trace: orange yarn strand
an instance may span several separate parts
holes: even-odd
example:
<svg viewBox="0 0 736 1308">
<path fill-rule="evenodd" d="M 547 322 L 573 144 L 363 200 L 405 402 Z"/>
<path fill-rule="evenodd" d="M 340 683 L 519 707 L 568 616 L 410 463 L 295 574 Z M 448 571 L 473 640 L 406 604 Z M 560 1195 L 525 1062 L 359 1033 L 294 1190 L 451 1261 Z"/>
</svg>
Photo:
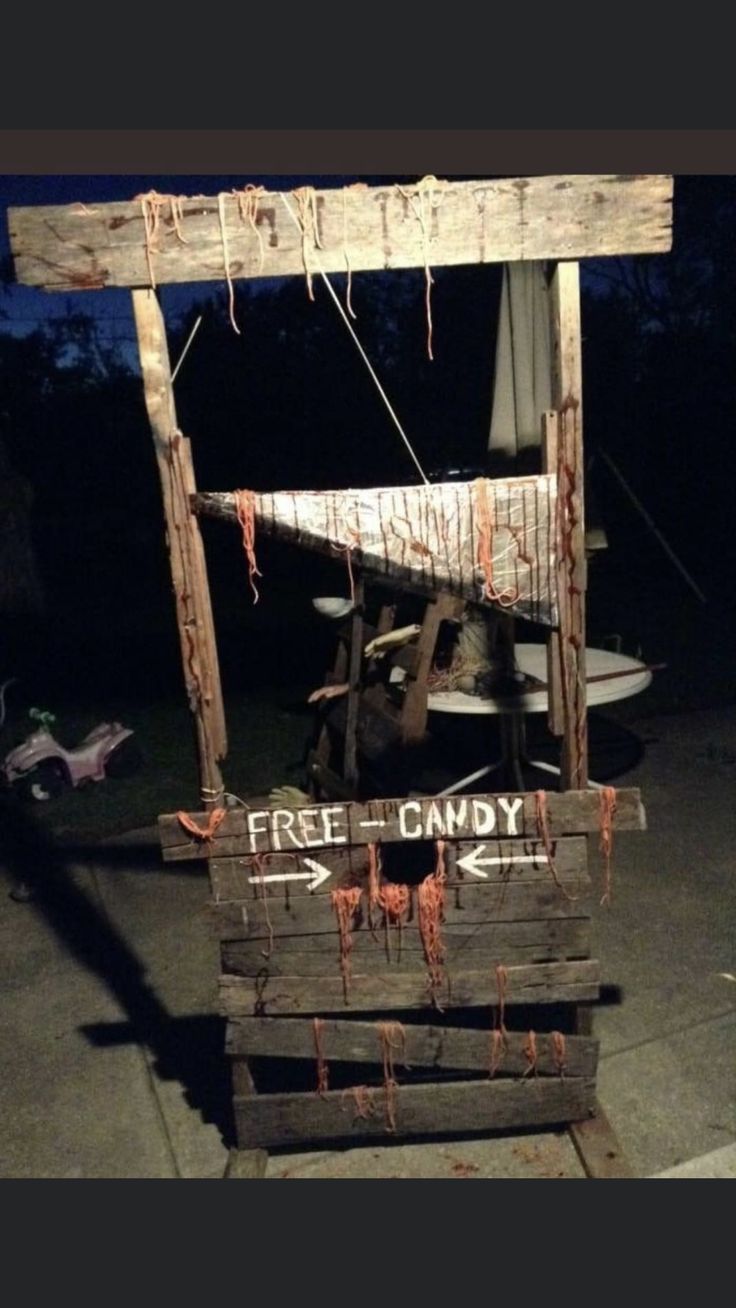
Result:
<svg viewBox="0 0 736 1308">
<path fill-rule="evenodd" d="M 498 1028 L 494 1028 L 491 1033 L 490 1057 L 489 1066 L 489 1078 L 493 1079 L 506 1053 L 506 1042 L 502 1031 Z"/>
<path fill-rule="evenodd" d="M 536 1072 L 538 1057 L 536 1034 L 533 1030 L 530 1030 L 526 1041 L 523 1047 L 523 1052 L 527 1060 L 528 1065 L 523 1075 L 525 1077 L 533 1073 L 536 1077 Z"/>
<path fill-rule="evenodd" d="M 262 577 L 257 565 L 255 553 L 255 493 L 250 490 L 235 490 L 234 498 L 237 517 L 243 533 L 243 544 L 248 564 L 249 580 L 254 596 L 254 603 L 258 603 L 259 593 L 253 580 L 255 576 Z"/>
<path fill-rule="evenodd" d="M 617 809 L 617 800 L 615 787 L 603 786 L 600 792 L 600 849 L 604 858 L 604 893 L 599 903 L 609 905 L 611 898 L 611 858 L 613 842 L 613 817 Z"/>
<path fill-rule="evenodd" d="M 207 842 L 211 840 L 226 815 L 227 810 L 220 808 L 215 808 L 210 811 L 207 827 L 201 828 L 185 811 L 178 811 L 176 815 L 183 828 L 197 839 Z"/>
<path fill-rule="evenodd" d="M 553 847 L 549 829 L 549 820 L 547 804 L 547 795 L 544 790 L 534 791 L 536 822 L 539 836 L 544 846 L 550 872 L 557 887 L 566 899 L 572 902 L 579 897 L 568 892 L 559 880 L 555 865 Z"/>
<path fill-rule="evenodd" d="M 444 968 L 445 948 L 441 935 L 441 924 L 444 919 L 445 882 L 446 878 L 444 858 L 445 841 L 436 840 L 436 866 L 434 872 L 428 875 L 417 888 L 418 912 L 418 925 L 428 969 L 429 986 L 432 1002 L 439 1011 L 443 1011 L 437 999 L 437 993 L 444 980 Z"/>
<path fill-rule="evenodd" d="M 565 1037 L 560 1031 L 552 1031 L 550 1037 L 552 1048 L 553 1060 L 561 1078 L 564 1078 L 566 1063 L 566 1042 Z"/>
<path fill-rule="evenodd" d="M 313 1028 L 317 1067 L 317 1088 L 316 1093 L 322 1097 L 327 1091 L 329 1086 L 329 1071 L 324 1056 L 322 1033 L 324 1025 L 323 1019 L 315 1016 L 313 1020 Z"/>
<path fill-rule="evenodd" d="M 518 592 L 510 587 L 500 593 L 493 582 L 493 522 L 489 498 L 489 481 L 485 478 L 478 478 L 472 483 L 473 493 L 473 511 L 478 537 L 477 561 L 484 574 L 483 596 L 490 601 L 498 604 L 502 607 L 508 607 L 518 600 Z"/>
<path fill-rule="evenodd" d="M 331 892 L 331 902 L 337 918 L 340 941 L 340 968 L 343 980 L 344 1002 L 348 1004 L 349 989 L 351 974 L 350 954 L 353 944 L 352 937 L 353 921 L 360 902 L 362 891 L 360 887 L 341 887 Z"/>
<path fill-rule="evenodd" d="M 377 1025 L 381 1047 L 386 1105 L 387 1130 L 392 1133 L 396 1133 L 396 1093 L 398 1086 L 395 1076 L 394 1054 L 400 1050 L 404 1056 L 402 1060 L 405 1066 L 406 1034 L 402 1025 L 397 1022 L 379 1022 Z"/>
</svg>

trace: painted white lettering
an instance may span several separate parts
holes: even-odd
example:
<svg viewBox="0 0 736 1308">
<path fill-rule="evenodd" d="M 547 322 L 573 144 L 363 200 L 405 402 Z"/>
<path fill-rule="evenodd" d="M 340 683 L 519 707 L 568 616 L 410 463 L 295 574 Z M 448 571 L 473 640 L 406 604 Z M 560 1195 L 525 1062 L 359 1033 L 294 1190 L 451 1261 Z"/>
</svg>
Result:
<svg viewBox="0 0 736 1308">
<path fill-rule="evenodd" d="M 522 797 L 518 797 L 511 801 L 503 797 L 499 797 L 498 801 L 499 807 L 504 810 L 507 816 L 507 835 L 513 836 L 518 834 L 516 820 L 516 815 L 523 806 L 523 801 Z"/>
<path fill-rule="evenodd" d="M 299 809 L 299 822 L 300 830 L 304 843 L 308 847 L 320 846 L 324 843 L 320 831 L 316 829 L 316 824 L 318 817 L 318 809 Z M 310 836 L 316 838 L 310 840 Z"/>
<path fill-rule="evenodd" d="M 247 816 L 247 828 L 250 839 L 250 852 L 254 854 L 257 850 L 257 842 L 258 836 L 266 833 L 269 814 L 265 811 L 248 811 Z M 264 825 L 257 825 L 258 819 L 263 819 Z"/>
<path fill-rule="evenodd" d="M 421 817 L 421 804 L 417 801 L 411 800 L 401 804 L 398 808 L 398 815 L 399 827 L 402 838 L 407 839 L 419 838 L 422 836 Z M 419 820 L 417 826 L 410 831 L 407 827 L 406 820 L 409 810 L 417 814 Z"/>
<path fill-rule="evenodd" d="M 479 836 L 488 835 L 493 831 L 496 824 L 496 814 L 495 809 L 489 802 L 477 799 L 472 799 L 472 825 L 475 835 Z"/>
<path fill-rule="evenodd" d="M 271 832 L 274 845 L 276 850 L 281 850 L 282 847 L 280 838 L 279 829 L 283 830 L 284 834 L 288 836 L 292 843 L 298 848 L 303 848 L 302 844 L 296 837 L 293 832 L 295 817 L 294 812 L 287 810 L 272 810 L 272 827 Z"/>
<path fill-rule="evenodd" d="M 448 800 L 446 806 L 445 822 L 448 836 L 452 836 L 455 832 L 466 824 L 467 820 L 467 802 L 464 798 L 458 801 Z"/>
<path fill-rule="evenodd" d="M 320 810 L 324 831 L 324 843 L 330 844 L 347 843 L 347 837 L 336 834 L 335 827 L 339 824 L 340 820 L 344 815 L 344 808 L 341 806 L 323 807 Z"/>
<path fill-rule="evenodd" d="M 439 807 L 436 803 L 431 803 L 429 807 L 428 814 L 426 819 L 425 834 L 427 838 L 439 837 L 445 835 L 445 825 L 442 814 Z"/>
</svg>

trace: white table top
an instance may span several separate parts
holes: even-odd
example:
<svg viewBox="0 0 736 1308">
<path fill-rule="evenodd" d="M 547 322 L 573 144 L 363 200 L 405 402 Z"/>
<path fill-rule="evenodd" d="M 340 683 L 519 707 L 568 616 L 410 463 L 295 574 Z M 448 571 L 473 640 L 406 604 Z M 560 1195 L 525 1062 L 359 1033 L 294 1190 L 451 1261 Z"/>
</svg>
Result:
<svg viewBox="0 0 736 1308">
<path fill-rule="evenodd" d="M 630 672 L 610 679 L 587 684 L 587 705 L 593 707 L 632 696 L 646 689 L 652 681 L 652 674 L 633 658 L 610 651 L 586 648 L 586 678 L 613 672 Z M 517 694 L 483 698 L 456 691 L 429 693 L 428 705 L 429 711 L 466 714 L 501 714 L 515 712 L 531 713 L 546 712 L 548 708 L 547 689 L 529 688 Z M 515 651 L 517 666 L 521 672 L 547 682 L 547 658 L 546 645 L 532 644 L 516 644 Z"/>
</svg>

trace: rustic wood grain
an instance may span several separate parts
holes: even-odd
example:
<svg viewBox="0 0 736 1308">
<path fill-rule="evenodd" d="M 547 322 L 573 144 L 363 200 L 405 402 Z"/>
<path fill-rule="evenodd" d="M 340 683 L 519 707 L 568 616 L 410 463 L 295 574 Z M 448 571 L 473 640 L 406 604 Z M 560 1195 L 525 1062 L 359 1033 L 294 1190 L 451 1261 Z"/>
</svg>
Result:
<svg viewBox="0 0 736 1308">
<path fill-rule="evenodd" d="M 556 649 L 552 661 L 550 684 L 554 687 L 560 686 L 562 710 L 561 788 L 565 790 L 585 788 L 588 776 L 588 743 L 585 670 L 586 556 L 585 551 L 583 419 L 579 268 L 576 263 L 560 263 L 555 270 L 550 289 L 552 340 L 552 402 L 558 412 L 557 434 L 558 530 L 556 553 L 558 623 Z M 558 725 L 560 714 L 554 713 L 553 720 Z"/>
<path fill-rule="evenodd" d="M 546 918 L 578 918 L 590 914 L 590 880 L 586 873 L 559 886 L 551 880 L 506 885 L 465 883 L 447 889 L 445 897 L 444 921 L 448 925 L 471 925 L 489 922 L 508 922 Z M 336 932 L 336 919 L 329 897 L 301 895 L 285 900 L 260 900 L 220 904 L 216 911 L 223 921 L 243 924 L 250 938 L 289 937 Z M 368 930 L 367 900 L 364 896 L 355 916 L 354 936 Z M 412 902 L 408 922 L 416 921 L 416 903 Z M 381 921 L 380 913 L 375 920 Z"/>
<path fill-rule="evenodd" d="M 416 661 L 413 672 L 409 675 L 400 716 L 402 735 L 405 742 L 410 743 L 422 740 L 426 732 L 428 715 L 428 694 L 427 679 L 433 664 L 440 628 L 443 621 L 460 618 L 465 606 L 465 602 L 446 593 L 439 593 L 426 607 L 416 647 Z"/>
<path fill-rule="evenodd" d="M 587 1176 L 592 1179 L 632 1179 L 636 1175 L 626 1157 L 619 1141 L 600 1103 L 596 1100 L 593 1106 L 593 1116 L 588 1112 L 582 1120 L 573 1120 L 569 1128 L 571 1138 Z"/>
<path fill-rule="evenodd" d="M 318 860 L 332 875 L 313 890 L 307 891 L 303 882 L 252 883 L 251 878 L 262 873 L 291 875 L 296 872 L 313 876 L 302 854 L 272 854 L 255 862 L 254 856 L 211 858 L 209 868 L 214 902 L 267 899 L 288 900 L 303 895 L 329 895 L 337 886 L 368 885 L 368 852 L 365 845 L 323 850 Z M 481 866 L 485 875 L 478 884 L 550 881 L 550 872 L 543 843 L 537 840 L 488 840 L 479 842 L 461 841 L 449 843 L 445 855 L 447 871 L 447 886 L 473 884 L 477 879 L 466 869 L 458 865 L 458 859 L 483 846 L 481 858 L 501 860 Z M 587 870 L 587 848 L 585 836 L 555 838 L 551 846 L 555 870 L 560 881 L 568 881 Z M 426 872 L 434 871 L 434 853 L 432 849 L 428 855 Z"/>
<path fill-rule="evenodd" d="M 370 975 L 361 973 L 356 964 L 350 985 L 346 1005 L 341 977 L 238 977 L 226 974 L 220 977 L 221 1012 L 225 1016 L 258 1015 L 267 1016 L 338 1012 L 346 1009 L 382 1012 L 410 1008 L 429 1008 L 431 1002 L 426 973 Z M 506 999 L 507 1004 L 543 1004 L 557 1002 L 595 1000 L 599 993 L 599 966 L 596 960 L 574 961 L 509 966 Z M 455 971 L 437 994 L 438 1003 L 444 1008 L 455 1008 L 494 1005 L 498 998 L 496 976 L 491 968 L 473 971 Z"/>
<path fill-rule="evenodd" d="M 397 815 L 408 804 L 412 831 L 420 825 L 431 833 L 430 838 L 448 835 L 458 840 L 475 838 L 472 801 L 481 800 L 501 817 L 489 837 L 505 836 L 508 828 L 502 801 L 523 800 L 516 813 L 517 836 L 527 839 L 538 839 L 534 792 L 506 792 L 473 796 L 456 796 L 443 800 L 415 800 L 397 799 L 375 800 L 363 804 L 335 801 L 328 805 L 313 805 L 287 811 L 297 814 L 301 811 L 309 814 L 310 846 L 300 851 L 319 860 L 318 850 L 333 847 L 332 842 L 321 839 L 317 833 L 320 824 L 324 827 L 324 809 L 340 808 L 340 815 L 331 814 L 329 825 L 341 837 L 338 844 L 363 845 L 376 840 L 383 842 L 403 839 Z M 246 856 L 255 852 L 279 851 L 273 838 L 275 808 L 229 811 L 210 843 L 188 837 L 175 814 L 160 815 L 158 822 L 163 858 L 167 861 L 207 857 Z M 600 791 L 592 790 L 546 792 L 550 834 L 555 836 L 599 831 L 600 826 Z M 622 788 L 617 791 L 617 810 L 613 818 L 613 831 L 645 829 L 645 817 L 638 788 Z M 262 814 L 254 824 L 268 829 L 249 836 L 248 829 L 255 813 Z M 451 813 L 455 818 L 444 826 L 434 816 Z M 206 824 L 206 813 L 191 814 L 196 821 Z M 381 822 L 383 826 L 362 826 L 369 822 Z M 288 837 L 283 838 L 284 847 L 288 847 Z"/>
<path fill-rule="evenodd" d="M 286 194 L 291 215 L 279 192 L 265 193 L 258 202 L 256 229 L 240 215 L 237 198 L 227 193 L 222 204 L 230 278 L 271 277 L 317 273 L 319 267 L 330 273 L 381 269 L 589 257 L 667 251 L 671 245 L 672 178 L 668 176 L 574 175 L 439 182 L 432 196 L 418 191 L 415 183 L 319 190 L 315 195 L 318 248 L 309 230 L 303 243 L 294 195 Z M 59 291 L 119 286 L 151 286 L 142 203 L 133 198 L 126 202 L 9 208 L 8 225 L 17 281 Z M 183 197 L 179 236 L 170 206 L 163 207 L 151 261 L 156 284 L 225 279 L 226 263 L 217 197 Z"/>
<path fill-rule="evenodd" d="M 408 1023 L 401 1028 L 403 1032 L 396 1055 L 396 1065 L 400 1076 L 402 1067 L 471 1071 L 488 1071 L 490 1066 L 491 1031 Z M 310 1059 L 316 1057 L 312 1021 L 302 1018 L 241 1017 L 230 1019 L 226 1029 L 226 1053 L 238 1062 L 247 1056 Z M 321 1029 L 321 1045 L 327 1061 L 381 1064 L 382 1054 L 377 1023 L 362 1020 L 325 1019 Z M 594 1077 L 597 1067 L 598 1041 L 569 1035 L 565 1040 L 564 1073 L 566 1077 Z M 508 1031 L 505 1051 L 496 1075 L 523 1075 L 529 1065 L 523 1049 L 528 1037 L 526 1032 Z M 558 1077 L 560 1072 L 549 1033 L 537 1032 L 537 1075 Z"/>
<path fill-rule="evenodd" d="M 533 1078 L 462 1081 L 427 1085 L 399 1086 L 395 1095 L 396 1136 L 459 1134 L 565 1122 L 586 1118 L 594 1106 L 594 1082 L 587 1078 Z M 386 1139 L 389 1134 L 386 1109 L 386 1092 L 380 1087 L 371 1091 L 371 1115 L 360 1118 L 352 1092 L 329 1091 L 323 1095 L 287 1093 L 271 1094 L 234 1100 L 239 1139 L 253 1147 L 285 1145 L 299 1141 L 310 1142 L 367 1137 Z"/>
<path fill-rule="evenodd" d="M 163 315 L 154 292 L 139 289 L 132 294 L 146 406 L 151 427 L 162 490 L 165 522 L 183 670 L 189 706 L 195 721 L 201 791 L 209 809 L 221 801 L 223 786 L 219 764 L 227 752 L 227 737 L 209 587 L 199 525 L 190 510 L 190 498 L 196 489 L 190 443 L 178 429 Z"/>
<path fill-rule="evenodd" d="M 590 954 L 590 918 L 560 919 L 548 918 L 533 922 L 488 922 L 468 927 L 444 927 L 445 963 L 448 971 L 493 968 L 497 963 L 514 964 L 584 958 Z M 222 972 L 250 976 L 336 976 L 339 972 L 340 947 L 337 931 L 320 935 L 266 938 L 228 938 L 221 941 Z M 374 933 L 364 929 L 354 933 L 351 957 L 354 966 L 364 974 L 381 974 L 424 970 L 424 950 L 416 926 L 403 927 L 400 933 L 395 927 L 378 926 Z"/>
<path fill-rule="evenodd" d="M 549 917 L 526 921 L 485 921 L 468 925 L 444 924 L 443 937 L 449 956 L 456 962 L 477 953 L 484 953 L 484 967 L 491 961 L 539 961 L 590 956 L 591 918 L 583 915 L 573 918 Z M 245 966 L 250 973 L 264 966 L 264 958 L 290 975 L 297 975 L 301 970 L 287 961 L 296 955 L 312 975 L 332 975 L 339 950 L 339 937 L 336 931 L 308 935 L 274 936 L 272 946 L 268 936 L 253 936 L 247 920 L 223 913 L 224 906 L 211 910 L 220 927 L 216 933 L 222 944 L 223 971 L 241 972 Z M 369 960 L 383 961 L 382 971 L 389 953 L 392 965 L 402 959 L 423 958 L 424 951 L 415 922 L 402 928 L 401 933 L 392 924 L 387 945 L 385 925 L 377 921 L 374 934 L 365 925 L 352 934 L 352 959 L 357 964 Z M 225 958 L 233 961 L 233 966 L 225 966 Z"/>
</svg>

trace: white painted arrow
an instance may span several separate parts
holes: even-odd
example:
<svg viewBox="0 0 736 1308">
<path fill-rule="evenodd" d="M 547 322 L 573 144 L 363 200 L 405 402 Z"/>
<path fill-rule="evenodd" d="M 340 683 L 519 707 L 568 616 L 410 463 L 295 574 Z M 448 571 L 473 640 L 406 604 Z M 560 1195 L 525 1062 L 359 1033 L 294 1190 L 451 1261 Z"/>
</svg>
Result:
<svg viewBox="0 0 736 1308">
<path fill-rule="evenodd" d="M 313 891 L 331 876 L 331 871 L 315 860 L 304 857 L 303 861 L 312 871 L 304 872 L 274 873 L 250 876 L 249 883 L 254 884 L 265 884 L 273 882 L 282 882 L 300 880 L 308 880 L 307 890 Z"/>
<path fill-rule="evenodd" d="M 462 857 L 456 860 L 457 866 L 480 878 L 487 878 L 488 874 L 481 865 L 493 866 L 528 863 L 545 864 L 549 861 L 545 855 L 513 855 L 507 858 L 496 856 L 481 858 L 482 853 L 487 845 L 481 845 Z"/>
</svg>

